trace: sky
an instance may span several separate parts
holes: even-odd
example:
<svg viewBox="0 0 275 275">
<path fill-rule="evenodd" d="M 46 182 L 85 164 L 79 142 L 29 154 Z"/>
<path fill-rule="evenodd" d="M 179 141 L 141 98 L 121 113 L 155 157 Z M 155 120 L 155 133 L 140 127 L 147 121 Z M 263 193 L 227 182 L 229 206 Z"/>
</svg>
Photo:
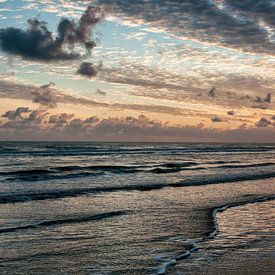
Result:
<svg viewBox="0 0 275 275">
<path fill-rule="evenodd" d="M 10 0 L 0 0 L 0 140 L 87 141 L 146 141 L 209 142 L 275 142 L 275 46 L 275 0 L 94 0 L 56 1 Z"/>
</svg>

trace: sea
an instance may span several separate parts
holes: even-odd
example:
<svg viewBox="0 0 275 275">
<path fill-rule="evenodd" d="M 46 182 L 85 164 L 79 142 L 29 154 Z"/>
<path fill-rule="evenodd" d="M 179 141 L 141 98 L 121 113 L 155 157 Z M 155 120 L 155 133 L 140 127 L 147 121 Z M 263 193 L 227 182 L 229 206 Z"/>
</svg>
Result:
<svg viewBox="0 0 275 275">
<path fill-rule="evenodd" d="M 159 143 L 101 143 L 57 142 L 0 142 L 0 274 L 175 274 L 275 274 L 274 266 L 275 248 L 275 221 L 274 217 L 275 197 L 275 144 Z"/>
</svg>

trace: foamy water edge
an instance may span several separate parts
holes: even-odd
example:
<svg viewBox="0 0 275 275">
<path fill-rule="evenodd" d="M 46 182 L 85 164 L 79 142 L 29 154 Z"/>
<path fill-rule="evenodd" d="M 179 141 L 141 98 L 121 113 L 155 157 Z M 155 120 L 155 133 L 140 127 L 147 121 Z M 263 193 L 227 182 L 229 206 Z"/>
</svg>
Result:
<svg viewBox="0 0 275 275">
<path fill-rule="evenodd" d="M 275 195 L 269 195 L 271 196 L 267 196 L 244 201 L 236 202 L 217 207 L 211 210 L 211 218 L 213 230 L 205 237 L 193 240 L 187 240 L 191 247 L 190 249 L 186 249 L 183 253 L 174 258 L 172 258 L 168 261 L 163 262 L 160 266 L 156 268 L 156 272 L 152 274 L 155 275 L 161 275 L 166 274 L 167 269 L 172 266 L 176 265 L 183 260 L 188 257 L 191 256 L 192 252 L 197 251 L 199 250 L 198 245 L 201 243 L 206 242 L 214 238 L 218 235 L 219 231 L 219 226 L 217 218 L 217 213 L 223 212 L 230 208 L 237 207 L 244 205 L 249 204 L 264 202 L 272 200 L 275 200 Z"/>
</svg>

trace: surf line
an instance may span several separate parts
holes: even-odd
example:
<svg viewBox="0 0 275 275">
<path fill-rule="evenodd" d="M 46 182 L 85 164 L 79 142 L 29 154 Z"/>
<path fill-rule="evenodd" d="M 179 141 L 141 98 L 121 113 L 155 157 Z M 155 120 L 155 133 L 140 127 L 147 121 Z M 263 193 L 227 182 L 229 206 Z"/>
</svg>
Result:
<svg viewBox="0 0 275 275">
<path fill-rule="evenodd" d="M 190 256 L 192 252 L 200 250 L 199 249 L 199 244 L 210 240 L 215 238 L 218 235 L 219 231 L 219 226 L 217 218 L 217 213 L 223 212 L 230 208 L 241 206 L 243 205 L 256 203 L 268 201 L 273 200 L 275 199 L 275 195 L 269 195 L 271 196 L 267 196 L 244 201 L 236 202 L 213 208 L 211 211 L 212 230 L 206 236 L 199 239 L 193 240 L 189 240 L 187 241 L 190 245 L 188 249 L 184 250 L 184 252 L 180 254 L 176 257 L 164 262 L 162 265 L 157 268 L 155 273 L 152 274 L 155 275 L 162 275 L 166 274 L 167 268 L 174 266 L 181 261 L 186 258 Z"/>
<path fill-rule="evenodd" d="M 119 210 L 121 211 L 117 211 L 107 212 L 101 213 L 90 216 L 78 217 L 63 219 L 55 220 L 51 220 L 39 222 L 35 224 L 29 224 L 15 227 L 1 228 L 0 229 L 0 234 L 2 233 L 6 233 L 15 232 L 21 230 L 36 229 L 41 227 L 58 226 L 58 225 L 71 224 L 89 222 L 96 221 L 104 219 L 111 218 L 118 216 L 125 215 L 129 214 L 132 211 L 128 210 Z"/>
</svg>

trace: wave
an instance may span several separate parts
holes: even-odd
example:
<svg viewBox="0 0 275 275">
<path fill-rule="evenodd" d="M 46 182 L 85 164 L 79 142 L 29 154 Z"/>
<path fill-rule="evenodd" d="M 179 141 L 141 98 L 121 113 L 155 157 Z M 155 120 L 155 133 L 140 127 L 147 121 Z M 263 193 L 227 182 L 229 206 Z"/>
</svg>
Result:
<svg viewBox="0 0 275 275">
<path fill-rule="evenodd" d="M 84 156 L 118 155 L 130 154 L 134 155 L 143 154 L 149 154 L 168 155 L 196 153 L 229 153 L 270 152 L 275 150 L 275 146 L 253 145 L 254 146 L 240 145 L 196 145 L 182 146 L 180 145 L 173 147 L 162 145 L 157 146 L 155 145 L 145 145 L 143 146 L 139 145 L 132 147 L 118 144 L 108 145 L 104 144 L 94 145 L 76 145 L 76 144 L 64 146 L 58 144 L 46 145 L 44 144 L 27 146 L 22 144 L 22 148 L 10 146 L 0 148 L 0 153 L 3 157 L 8 155 L 49 157 L 54 156 L 77 156 L 81 155 Z"/>
<path fill-rule="evenodd" d="M 199 250 L 198 245 L 202 243 L 210 240 L 216 237 L 219 231 L 219 225 L 217 219 L 217 213 L 219 212 L 223 212 L 230 208 L 239 206 L 247 204 L 263 202 L 275 199 L 275 198 L 275 197 L 274 195 L 263 197 L 258 198 L 254 198 L 250 200 L 240 201 L 241 202 L 232 203 L 217 207 L 212 209 L 210 215 L 211 216 L 212 230 L 206 234 L 207 235 L 199 239 L 193 240 L 188 240 L 188 245 L 184 247 L 184 251 L 180 254 L 174 258 L 170 258 L 170 259 L 164 262 L 158 267 L 156 269 L 155 275 L 162 275 L 166 274 L 167 268 L 173 266 L 174 266 L 181 261 L 190 256 L 193 252 Z"/>
<path fill-rule="evenodd" d="M 37 169 L 23 170 L 7 172 L 0 172 L 0 175 L 6 175 L 19 174 L 23 175 L 26 174 L 26 175 L 34 173 L 44 174 L 46 173 L 65 172 L 69 172 L 79 170 L 99 170 L 116 172 L 117 171 L 131 171 L 135 169 L 149 168 L 154 167 L 159 167 L 174 168 L 183 167 L 194 166 L 199 164 L 195 162 L 191 162 L 187 161 L 188 162 L 173 163 L 169 163 L 153 165 L 100 165 L 80 166 L 76 165 L 68 166 L 60 166 L 54 167 L 47 169 Z"/>
<path fill-rule="evenodd" d="M 220 164 L 235 163 L 242 163 L 239 161 L 236 160 L 232 161 L 215 161 L 205 162 L 208 164 Z"/>
<path fill-rule="evenodd" d="M 121 211 L 123 210 L 119 211 L 116 211 L 108 212 L 92 215 L 93 216 L 76 217 L 65 219 L 52 220 L 48 221 L 44 221 L 34 224 L 25 225 L 14 227 L 4 228 L 0 228 L 0 234 L 2 233 L 6 233 L 15 232 L 20 230 L 35 229 L 42 227 L 46 227 L 50 226 L 67 224 L 80 223 L 94 221 L 110 218 L 127 214 L 131 211 L 127 210 Z"/>
<path fill-rule="evenodd" d="M 245 168 L 260 167 L 265 167 L 275 165 L 275 163 L 271 162 L 267 162 L 265 163 L 255 163 L 251 164 L 237 165 L 222 165 L 215 168 L 218 168 Z"/>
<path fill-rule="evenodd" d="M 200 176 L 174 183 L 169 184 L 161 183 L 148 185 L 144 184 L 140 185 L 116 186 L 104 187 L 100 187 L 84 188 L 64 190 L 51 190 L 43 192 L 37 193 L 25 192 L 27 193 L 8 193 L 0 194 L 0 204 L 13 203 L 23 202 L 27 201 L 38 200 L 57 199 L 69 197 L 73 197 L 95 193 L 111 192 L 130 191 L 147 191 L 165 188 L 169 187 L 173 188 L 191 186 L 196 186 L 214 184 L 227 183 L 231 183 L 243 181 L 247 181 L 264 179 L 273 178 L 275 177 L 275 172 L 268 172 L 270 173 L 248 174 L 210 175 L 206 176 Z"/>
<path fill-rule="evenodd" d="M 185 167 L 194 166 L 198 164 L 195 162 L 183 162 L 179 163 L 167 163 L 159 166 L 161 166 L 169 168 L 178 168 Z"/>
<path fill-rule="evenodd" d="M 148 171 L 147 172 L 159 174 L 168 173 L 174 173 L 183 171 L 198 170 L 202 170 L 206 169 L 205 167 L 201 167 L 187 168 L 176 167 L 174 168 L 155 168 Z"/>
<path fill-rule="evenodd" d="M 198 166 L 199 164 L 195 162 L 187 162 L 173 163 L 169 163 L 153 165 L 110 165 L 74 166 L 59 166 L 46 169 L 38 169 L 21 170 L 6 172 L 0 172 L 0 176 L 6 176 L 6 181 L 13 181 L 15 180 L 28 181 L 52 180 L 78 178 L 101 176 L 107 173 L 120 174 L 143 173 L 163 174 L 166 173 L 175 173 L 183 171 L 190 171 L 210 169 L 237 169 L 259 167 L 266 167 L 275 165 L 273 162 L 245 164 L 226 164 L 225 163 L 234 163 L 232 162 L 217 161 L 215 162 L 205 162 Z M 225 164 L 216 166 L 206 166 L 209 164 Z"/>
<path fill-rule="evenodd" d="M 144 165 L 103 165 L 81 166 L 61 166 L 53 167 L 46 169 L 37 169 L 21 170 L 6 172 L 0 172 L 0 176 L 6 176 L 7 181 L 17 180 L 28 181 L 33 181 L 55 179 L 63 179 L 83 177 L 96 176 L 102 175 L 105 173 L 123 174 L 132 173 L 138 173 L 142 172 L 146 173 L 177 172 L 181 170 L 186 167 L 191 166 L 198 165 L 194 162 L 182 162 L 180 163 L 169 163 L 157 165 L 150 165 L 152 166 Z"/>
<path fill-rule="evenodd" d="M 113 171 L 121 171 L 125 170 L 126 171 L 132 168 L 131 166 L 105 166 L 101 165 L 103 166 L 68 166 L 54 167 L 47 169 L 38 169 L 22 170 L 7 172 L 0 172 L 0 175 L 23 175 L 42 174 L 54 173 L 63 172 L 69 172 L 85 170 L 94 170 Z"/>
<path fill-rule="evenodd" d="M 12 181 L 16 180 L 25 181 L 32 181 L 51 180 L 58 180 L 63 179 L 61 180 L 68 179 L 77 178 L 92 177 L 99 176 L 105 174 L 102 172 L 81 172 L 83 173 L 64 174 L 58 175 L 49 173 L 41 174 L 31 173 L 28 175 L 24 175 L 20 174 L 15 177 L 9 177 L 5 180 L 8 181 Z"/>
</svg>

